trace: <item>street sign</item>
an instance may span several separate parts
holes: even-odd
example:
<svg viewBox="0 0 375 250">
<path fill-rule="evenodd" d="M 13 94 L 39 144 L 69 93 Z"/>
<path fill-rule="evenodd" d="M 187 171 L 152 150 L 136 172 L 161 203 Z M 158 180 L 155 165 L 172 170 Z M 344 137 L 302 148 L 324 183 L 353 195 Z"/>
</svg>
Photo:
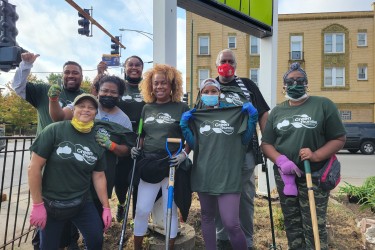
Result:
<svg viewBox="0 0 375 250">
<path fill-rule="evenodd" d="M 102 57 L 102 61 L 104 61 L 107 65 L 108 66 L 120 66 L 120 55 L 118 54 L 103 54 Z"/>
</svg>

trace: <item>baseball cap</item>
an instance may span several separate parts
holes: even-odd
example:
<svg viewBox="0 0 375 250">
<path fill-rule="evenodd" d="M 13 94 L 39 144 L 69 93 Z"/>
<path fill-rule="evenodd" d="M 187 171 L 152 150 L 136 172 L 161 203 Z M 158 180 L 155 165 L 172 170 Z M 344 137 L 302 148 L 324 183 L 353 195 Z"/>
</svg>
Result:
<svg viewBox="0 0 375 250">
<path fill-rule="evenodd" d="M 75 106 L 85 99 L 92 100 L 96 108 L 97 109 L 98 109 L 98 105 L 99 105 L 98 101 L 96 97 L 92 95 L 87 93 L 84 93 L 79 95 L 74 99 L 73 106 Z"/>
<path fill-rule="evenodd" d="M 219 91 L 220 89 L 220 83 L 214 78 L 208 78 L 204 80 L 200 83 L 200 90 L 201 92 L 203 88 L 207 86 L 215 86 Z"/>
</svg>

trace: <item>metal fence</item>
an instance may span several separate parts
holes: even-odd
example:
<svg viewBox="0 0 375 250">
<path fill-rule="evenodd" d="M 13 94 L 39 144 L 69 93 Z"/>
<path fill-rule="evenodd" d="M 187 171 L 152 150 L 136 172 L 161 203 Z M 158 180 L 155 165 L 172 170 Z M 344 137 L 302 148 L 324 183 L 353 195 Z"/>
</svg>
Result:
<svg viewBox="0 0 375 250">
<path fill-rule="evenodd" d="M 30 242 L 35 229 L 29 225 L 29 208 L 31 199 L 28 185 L 27 170 L 30 159 L 30 155 L 29 148 L 35 137 L 33 136 L 8 137 L 0 136 L 0 142 L 5 140 L 5 147 L 1 149 L 0 156 L 0 168 L 1 170 L 0 191 L 2 198 L 0 202 L 0 250 L 11 249 L 19 247 L 26 242 Z"/>
</svg>

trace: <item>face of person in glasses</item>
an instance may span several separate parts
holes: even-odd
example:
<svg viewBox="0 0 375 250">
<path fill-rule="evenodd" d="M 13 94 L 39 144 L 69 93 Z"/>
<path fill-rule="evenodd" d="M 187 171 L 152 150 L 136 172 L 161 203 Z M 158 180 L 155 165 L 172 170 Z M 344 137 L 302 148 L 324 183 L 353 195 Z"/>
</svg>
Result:
<svg viewBox="0 0 375 250">
<path fill-rule="evenodd" d="M 143 66 L 142 62 L 137 58 L 133 57 L 130 57 L 126 63 L 126 74 L 128 77 L 136 79 L 141 77 L 142 76 Z"/>
<path fill-rule="evenodd" d="M 306 94 L 306 89 L 307 85 L 305 76 L 302 72 L 298 71 L 292 71 L 286 78 L 284 81 L 284 89 L 287 95 L 287 98 L 291 101 L 297 102 L 307 98 L 308 97 Z"/>
<path fill-rule="evenodd" d="M 287 77 L 284 81 L 284 87 L 295 85 L 306 85 L 306 79 L 304 74 L 299 71 L 292 71 Z"/>
</svg>

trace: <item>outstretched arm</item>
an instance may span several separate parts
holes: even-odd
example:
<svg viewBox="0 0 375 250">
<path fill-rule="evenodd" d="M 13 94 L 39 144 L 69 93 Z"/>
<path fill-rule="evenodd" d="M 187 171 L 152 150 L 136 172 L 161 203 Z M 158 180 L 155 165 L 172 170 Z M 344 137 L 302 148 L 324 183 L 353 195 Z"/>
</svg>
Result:
<svg viewBox="0 0 375 250">
<path fill-rule="evenodd" d="M 35 54 L 27 52 L 21 54 L 21 58 L 22 60 L 20 64 L 18 69 L 17 69 L 14 77 L 12 83 L 12 87 L 15 91 L 17 95 L 18 95 L 24 99 L 26 99 L 26 88 L 27 78 L 30 73 L 32 66 L 38 56 L 39 58 L 39 54 Z"/>
</svg>

